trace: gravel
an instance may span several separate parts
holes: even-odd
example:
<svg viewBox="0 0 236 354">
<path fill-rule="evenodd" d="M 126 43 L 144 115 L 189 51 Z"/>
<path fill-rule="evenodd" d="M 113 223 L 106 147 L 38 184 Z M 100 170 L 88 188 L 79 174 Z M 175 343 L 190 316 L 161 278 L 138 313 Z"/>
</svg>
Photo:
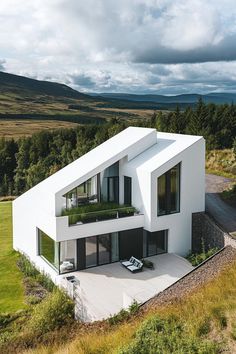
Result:
<svg viewBox="0 0 236 354">
<path fill-rule="evenodd" d="M 212 280 L 217 277 L 222 270 L 236 261 L 236 249 L 230 246 L 227 246 L 209 260 L 203 264 L 162 292 L 158 294 L 148 301 L 141 307 L 145 310 L 162 305 L 166 305 L 175 303 L 191 293 L 208 282 Z"/>
</svg>

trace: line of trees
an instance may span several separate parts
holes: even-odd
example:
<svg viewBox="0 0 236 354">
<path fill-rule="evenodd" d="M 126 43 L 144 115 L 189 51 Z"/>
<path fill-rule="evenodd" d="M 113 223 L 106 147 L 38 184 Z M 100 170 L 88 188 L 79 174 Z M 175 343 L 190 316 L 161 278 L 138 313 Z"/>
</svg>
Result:
<svg viewBox="0 0 236 354">
<path fill-rule="evenodd" d="M 155 128 L 160 131 L 188 134 L 203 135 L 207 142 L 208 149 L 216 149 L 230 148 L 234 147 L 236 153 L 236 106 L 232 105 L 225 105 L 217 106 L 213 104 L 204 104 L 200 99 L 195 110 L 188 108 L 182 113 L 178 107 L 174 112 L 155 112 L 150 120 L 138 120 L 131 123 L 115 119 L 106 124 L 100 125 L 86 125 L 73 129 L 66 129 L 54 131 L 44 131 L 32 135 L 32 137 L 22 138 L 18 140 L 10 140 L 0 139 L 0 195 L 19 195 L 21 194 L 61 168 L 78 158 L 90 150 L 124 129 L 129 125 L 134 125 Z"/>
</svg>

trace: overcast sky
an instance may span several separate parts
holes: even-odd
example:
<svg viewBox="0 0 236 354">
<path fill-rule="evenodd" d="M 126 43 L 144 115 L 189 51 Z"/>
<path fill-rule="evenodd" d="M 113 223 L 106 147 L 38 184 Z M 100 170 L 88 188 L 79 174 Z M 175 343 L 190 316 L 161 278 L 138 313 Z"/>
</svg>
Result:
<svg viewBox="0 0 236 354">
<path fill-rule="evenodd" d="M 166 94 L 218 92 L 236 92 L 236 0 L 0 0 L 0 70 L 32 77 L 63 82 L 81 91 L 102 92 L 159 93 Z"/>
</svg>

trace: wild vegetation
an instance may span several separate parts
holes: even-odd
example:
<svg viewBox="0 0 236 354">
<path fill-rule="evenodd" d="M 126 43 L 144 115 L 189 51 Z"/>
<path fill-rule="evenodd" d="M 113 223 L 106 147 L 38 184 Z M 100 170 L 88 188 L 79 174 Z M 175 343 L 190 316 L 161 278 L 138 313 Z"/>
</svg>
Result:
<svg viewBox="0 0 236 354">
<path fill-rule="evenodd" d="M 46 131 L 35 134 L 30 137 L 22 138 L 17 140 L 11 139 L 10 140 L 0 139 L 0 196 L 9 195 L 19 195 L 58 170 L 130 125 L 135 125 L 147 127 L 152 127 L 162 131 L 203 135 L 206 139 L 208 149 L 232 149 L 235 143 L 236 129 L 236 106 L 230 105 L 217 106 L 210 104 L 206 105 L 200 100 L 195 111 L 190 108 L 183 112 L 177 108 L 175 112 L 164 113 L 160 112 L 153 114 L 152 118 L 130 122 L 114 119 L 107 123 L 102 125 L 91 125 L 81 126 L 77 128 L 52 131 Z M 226 169 L 225 165 L 226 163 L 228 173 L 233 174 L 235 169 L 235 151 L 232 150 L 232 156 L 230 162 L 221 160 L 222 169 Z"/>
<path fill-rule="evenodd" d="M 21 284 L 16 285 L 22 289 L 22 282 L 25 287 L 25 294 L 22 293 L 20 306 L 8 310 L 0 315 L 0 353 L 48 353 L 68 354 L 127 353 L 131 354 L 142 353 L 199 353 L 209 353 L 234 352 L 236 347 L 236 263 L 224 270 L 221 275 L 185 298 L 168 305 L 148 309 L 140 310 L 137 303 L 132 304 L 129 311 L 123 311 L 103 322 L 90 325 L 85 325 L 74 321 L 72 317 L 73 305 L 66 295 L 55 289 L 54 285 L 45 276 L 40 274 L 25 257 L 10 258 L 8 267 L 14 267 L 14 273 L 20 272 L 15 265 L 16 259 L 21 272 Z M 1 230 L 9 229 L 11 235 L 11 227 L 10 202 L 0 203 L 3 213 L 8 210 L 6 217 L 0 220 Z M 10 283 L 13 290 L 9 293 L 14 294 L 14 283 Z M 4 251 L 0 247 L 0 255 Z M 5 298 L 6 304 L 10 298 Z M 11 277 L 15 275 L 12 270 Z M 0 235 L 6 235 L 5 231 Z M 20 312 L 15 310 L 22 308 Z M 26 307 L 21 306 L 25 303 Z"/>
<path fill-rule="evenodd" d="M 74 128 L 78 127 L 78 123 L 69 122 L 65 121 L 49 120 L 26 120 L 28 119 L 8 120 L 7 119 L 1 120 L 0 118 L 0 138 L 4 138 L 8 140 L 11 139 L 18 139 L 22 137 L 32 136 L 32 134 L 40 132 L 44 130 L 50 130 L 48 131 L 59 129 L 70 128 Z"/>
<path fill-rule="evenodd" d="M 19 348 L 22 348 L 32 344 L 38 336 L 47 335 L 48 332 L 57 330 L 66 324 L 73 324 L 73 310 L 74 304 L 63 292 L 56 288 L 53 282 L 45 275 L 40 273 L 29 261 L 25 256 L 19 254 L 12 249 L 12 231 L 11 202 L 2 202 L 0 205 L 0 269 L 1 273 L 0 282 L 0 353 L 6 353 L 19 352 Z"/>
</svg>

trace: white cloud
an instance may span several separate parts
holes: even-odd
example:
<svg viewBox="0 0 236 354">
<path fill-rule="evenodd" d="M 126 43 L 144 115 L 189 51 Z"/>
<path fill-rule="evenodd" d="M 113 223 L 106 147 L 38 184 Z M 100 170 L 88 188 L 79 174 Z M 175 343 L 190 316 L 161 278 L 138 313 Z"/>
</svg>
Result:
<svg viewBox="0 0 236 354">
<path fill-rule="evenodd" d="M 49 78 L 68 83 L 81 90 L 158 91 L 195 90 L 202 91 L 206 87 L 227 89 L 227 79 L 229 90 L 234 89 L 236 50 L 235 44 L 236 36 L 236 9 L 234 0 L 187 0 L 88 0 L 84 1 L 72 0 L 1 0 L 0 13 L 0 43 L 1 57 L 6 59 L 5 63 L 0 63 L 8 71 L 40 78 Z"/>
</svg>

